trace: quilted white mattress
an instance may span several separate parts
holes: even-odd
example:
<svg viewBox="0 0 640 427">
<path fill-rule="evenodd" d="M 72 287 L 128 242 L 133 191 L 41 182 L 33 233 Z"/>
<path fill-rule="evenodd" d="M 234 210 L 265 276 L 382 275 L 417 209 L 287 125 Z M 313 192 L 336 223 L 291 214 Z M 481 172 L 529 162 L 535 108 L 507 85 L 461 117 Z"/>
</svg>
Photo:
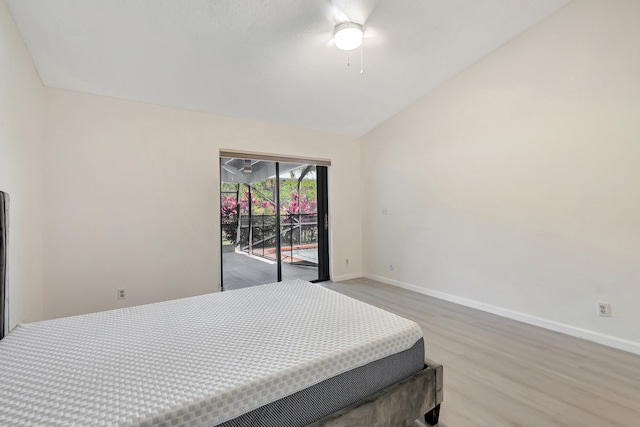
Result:
<svg viewBox="0 0 640 427">
<path fill-rule="evenodd" d="M 213 426 L 351 369 L 411 348 L 423 335 L 416 323 L 318 286 L 300 280 L 256 287 L 104 312 L 21 325 L 0 342 L 1 387 L 0 392 L 0 426 Z"/>
</svg>

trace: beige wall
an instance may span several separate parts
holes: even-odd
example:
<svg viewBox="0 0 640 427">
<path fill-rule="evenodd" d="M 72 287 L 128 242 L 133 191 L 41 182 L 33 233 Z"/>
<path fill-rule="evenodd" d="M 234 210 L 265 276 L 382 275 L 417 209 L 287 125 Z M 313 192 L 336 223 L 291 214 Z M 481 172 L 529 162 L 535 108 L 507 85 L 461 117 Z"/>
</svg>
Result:
<svg viewBox="0 0 640 427">
<path fill-rule="evenodd" d="M 46 271 L 45 315 L 49 318 L 164 300 L 216 291 L 219 283 L 219 152 L 220 148 L 331 159 L 330 177 L 333 277 L 341 278 L 362 275 L 360 205 L 360 143 L 358 139 L 127 101 L 49 89 L 47 93 L 46 124 L 47 137 L 45 178 L 47 222 L 45 237 Z M 117 301 L 115 290 L 121 287 L 127 288 L 127 300 Z M 351 260 L 348 266 L 343 261 L 347 256 Z"/>
<path fill-rule="evenodd" d="M 36 72 L 34 66 L 4 2 L 0 2 L 0 189 L 10 194 L 9 262 L 10 328 L 23 321 L 41 320 L 43 313 L 42 252 L 42 157 L 41 147 L 42 143 L 44 89 Z"/>
<path fill-rule="evenodd" d="M 459 302 L 640 353 L 640 161 L 640 1 L 575 0 L 566 7 L 434 91 L 363 138 L 363 224 L 365 271 L 366 275 Z M 596 301 L 612 303 L 613 318 L 601 318 L 596 315 Z"/>
</svg>

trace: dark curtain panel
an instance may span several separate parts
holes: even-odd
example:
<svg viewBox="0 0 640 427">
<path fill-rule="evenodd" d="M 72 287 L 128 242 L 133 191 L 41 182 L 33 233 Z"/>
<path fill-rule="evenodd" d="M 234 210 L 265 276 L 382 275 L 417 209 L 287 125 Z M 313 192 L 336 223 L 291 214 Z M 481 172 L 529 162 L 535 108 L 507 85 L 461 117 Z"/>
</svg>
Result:
<svg viewBox="0 0 640 427">
<path fill-rule="evenodd" d="M 8 317 L 8 302 L 7 251 L 9 198 L 8 194 L 0 191 L 0 340 L 8 333 L 9 324 Z"/>
</svg>

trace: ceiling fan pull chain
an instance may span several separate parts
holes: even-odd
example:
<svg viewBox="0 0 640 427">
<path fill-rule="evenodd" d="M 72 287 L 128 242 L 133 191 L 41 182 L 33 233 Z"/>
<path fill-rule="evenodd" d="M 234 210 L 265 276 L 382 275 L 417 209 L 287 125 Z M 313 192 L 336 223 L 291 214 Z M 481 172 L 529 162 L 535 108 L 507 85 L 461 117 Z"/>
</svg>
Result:
<svg viewBox="0 0 640 427">
<path fill-rule="evenodd" d="M 364 71 L 363 70 L 363 44 L 364 44 L 363 42 L 360 46 L 360 63 L 361 61 L 360 74 L 362 75 Z"/>
</svg>

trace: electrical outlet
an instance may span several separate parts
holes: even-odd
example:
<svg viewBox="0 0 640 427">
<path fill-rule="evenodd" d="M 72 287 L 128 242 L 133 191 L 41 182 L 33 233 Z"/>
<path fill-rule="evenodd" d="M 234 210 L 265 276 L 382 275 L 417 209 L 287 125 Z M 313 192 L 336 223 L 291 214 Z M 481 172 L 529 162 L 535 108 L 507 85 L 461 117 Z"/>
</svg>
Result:
<svg viewBox="0 0 640 427">
<path fill-rule="evenodd" d="M 385 207 L 383 208 L 382 209 L 382 215 L 387 215 L 388 213 L 388 211 L 386 207 Z"/>
<path fill-rule="evenodd" d="M 602 303 L 598 302 L 597 305 L 598 311 L 598 315 L 602 317 L 611 317 L 611 304 L 607 303 Z"/>
<path fill-rule="evenodd" d="M 390 271 L 394 271 L 394 264 L 392 263 L 389 264 L 389 269 Z"/>
<path fill-rule="evenodd" d="M 126 298 L 126 290 L 123 288 L 119 288 L 121 289 L 117 289 L 117 298 L 118 300 L 122 300 Z"/>
<path fill-rule="evenodd" d="M 349 265 L 349 259 L 347 258 L 345 258 L 345 264 L 348 265 Z"/>
</svg>

